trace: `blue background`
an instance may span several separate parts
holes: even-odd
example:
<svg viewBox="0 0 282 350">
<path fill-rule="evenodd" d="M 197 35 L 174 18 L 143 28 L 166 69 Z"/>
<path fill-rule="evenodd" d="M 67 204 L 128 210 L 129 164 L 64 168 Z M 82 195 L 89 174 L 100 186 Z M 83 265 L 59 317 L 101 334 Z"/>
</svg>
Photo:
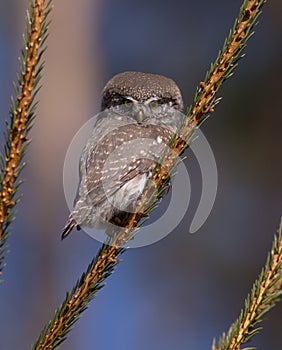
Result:
<svg viewBox="0 0 282 350">
<path fill-rule="evenodd" d="M 281 175 L 282 123 L 281 114 L 282 2 L 274 0 L 265 5 L 254 36 L 248 44 L 246 57 L 240 61 L 233 77 L 226 82 L 220 92 L 224 98 L 202 129 L 212 148 L 217 162 L 219 177 L 218 195 L 212 212 L 204 226 L 194 236 L 187 233 L 200 193 L 199 173 L 196 162 L 188 151 L 187 167 L 191 171 L 192 193 L 192 204 L 183 221 L 168 237 L 153 245 L 126 252 L 116 271 L 78 322 L 61 349 L 163 349 L 210 349 L 213 337 L 217 338 L 236 319 L 253 282 L 263 266 L 281 215 Z M 134 0 L 100 1 L 83 0 L 79 1 L 56 2 L 52 17 L 43 86 L 39 95 L 40 103 L 30 146 L 26 158 L 28 165 L 23 174 L 26 181 L 21 188 L 24 196 L 18 207 L 18 212 L 9 241 L 9 252 L 0 292 L 0 327 L 1 349 L 28 349 L 80 275 L 84 271 L 100 245 L 82 232 L 75 232 L 66 241 L 60 242 L 60 233 L 69 212 L 64 199 L 62 179 L 64 156 L 74 134 L 84 122 L 99 111 L 100 90 L 112 75 L 125 70 L 135 70 L 163 74 L 173 78 L 182 90 L 186 105 L 192 102 L 195 89 L 216 56 L 238 12 L 242 1 L 234 1 Z M 0 104 L 1 130 L 8 115 L 12 83 L 16 76 L 27 1 L 11 0 L 0 3 Z M 263 331 L 253 339 L 251 344 L 259 349 L 281 349 L 281 304 L 266 315 Z"/>
</svg>

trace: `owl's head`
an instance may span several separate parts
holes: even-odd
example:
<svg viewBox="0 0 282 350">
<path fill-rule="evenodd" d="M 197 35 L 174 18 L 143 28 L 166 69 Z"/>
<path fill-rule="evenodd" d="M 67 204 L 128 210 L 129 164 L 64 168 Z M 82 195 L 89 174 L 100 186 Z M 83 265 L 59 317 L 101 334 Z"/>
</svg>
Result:
<svg viewBox="0 0 282 350">
<path fill-rule="evenodd" d="M 162 115 L 167 108 L 179 111 L 183 110 L 183 102 L 180 90 L 176 84 L 172 79 L 160 75 L 138 72 L 125 72 L 116 75 L 107 83 L 103 91 L 102 98 L 102 103 L 101 107 L 102 111 L 106 109 L 116 108 L 128 115 L 132 115 L 140 124 L 147 115 L 156 116 L 157 114 Z"/>
</svg>

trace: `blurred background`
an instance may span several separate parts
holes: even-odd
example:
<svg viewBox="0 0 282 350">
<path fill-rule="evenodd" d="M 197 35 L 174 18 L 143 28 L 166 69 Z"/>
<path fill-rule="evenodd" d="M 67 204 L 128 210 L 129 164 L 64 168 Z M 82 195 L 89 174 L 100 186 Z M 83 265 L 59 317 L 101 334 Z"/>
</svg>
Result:
<svg viewBox="0 0 282 350">
<path fill-rule="evenodd" d="M 61 347 L 68 350 L 81 349 L 168 349 L 210 349 L 213 337 L 218 338 L 236 318 L 252 284 L 263 266 L 281 215 L 282 191 L 281 174 L 282 125 L 281 112 L 282 44 L 281 0 L 272 0 L 265 5 L 254 36 L 248 44 L 245 58 L 240 61 L 233 77 L 226 82 L 220 92 L 224 98 L 202 129 L 212 148 L 217 162 L 219 177 L 218 193 L 214 207 L 206 223 L 195 235 L 187 234 L 200 194 L 199 169 L 188 151 L 187 166 L 191 174 L 192 192 L 192 203 L 184 219 L 168 237 L 155 244 L 126 252 L 114 275 L 109 279 Z M 70 142 L 80 126 L 99 111 L 101 89 L 111 76 L 126 69 L 163 74 L 173 78 L 182 90 L 186 105 L 191 103 L 197 85 L 216 56 L 238 12 L 241 1 L 134 0 L 82 0 L 69 2 L 55 1 L 46 56 L 46 64 L 37 117 L 31 136 L 32 142 L 26 157 L 28 164 L 24 172 L 25 184 L 20 188 L 24 196 L 17 209 L 18 213 L 9 241 L 9 253 L 0 291 L 1 349 L 29 349 L 43 328 L 98 250 L 100 244 L 82 232 L 74 232 L 65 242 L 60 240 L 61 231 L 69 214 L 64 196 L 62 183 L 64 158 Z M 10 95 L 18 66 L 18 60 L 25 24 L 24 15 L 29 1 L 11 0 L 0 2 L 0 114 L 2 131 L 8 116 Z M 250 342 L 259 349 L 282 349 L 282 303 L 266 315 L 263 331 Z"/>
</svg>

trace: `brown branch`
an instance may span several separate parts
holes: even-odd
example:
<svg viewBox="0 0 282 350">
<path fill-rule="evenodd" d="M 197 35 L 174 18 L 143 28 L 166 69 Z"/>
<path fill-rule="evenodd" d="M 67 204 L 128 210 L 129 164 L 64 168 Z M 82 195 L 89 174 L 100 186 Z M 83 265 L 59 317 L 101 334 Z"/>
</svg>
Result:
<svg viewBox="0 0 282 350">
<path fill-rule="evenodd" d="M 242 43 L 248 34 L 250 27 L 250 19 L 255 18 L 259 8 L 262 4 L 262 0 L 250 0 L 247 5 L 242 15 L 242 19 L 239 22 L 233 34 L 230 41 L 223 52 L 218 62 L 215 66 L 211 76 L 207 82 L 201 82 L 199 91 L 201 92 L 201 97 L 195 105 L 192 110 L 191 117 L 194 123 L 199 123 L 198 122 L 203 116 L 214 112 L 213 103 L 214 98 L 217 91 L 223 80 L 226 73 L 233 63 L 234 61 L 234 54 L 242 47 Z"/>
<path fill-rule="evenodd" d="M 17 102 L 15 114 L 15 120 L 9 134 L 11 142 L 11 146 L 7 155 L 0 196 L 0 240 L 3 233 L 3 226 L 9 210 L 16 204 L 12 199 L 12 198 L 16 176 L 16 171 L 20 162 L 20 155 L 25 138 L 24 135 L 27 123 L 28 111 L 32 98 L 33 87 L 35 72 L 35 68 L 38 61 L 38 54 L 41 31 L 41 24 L 43 20 L 44 0 L 35 0 L 33 15 L 31 19 L 32 27 L 28 43 L 26 55 L 25 70 L 23 73 L 23 80 L 21 86 L 20 85 L 21 92 L 17 99 Z"/>
<path fill-rule="evenodd" d="M 70 320 L 75 319 L 80 309 L 84 307 L 86 301 L 93 293 L 93 289 L 96 285 L 103 277 L 104 272 L 110 265 L 113 266 L 118 263 L 117 259 L 120 249 L 116 246 L 107 246 L 107 249 L 103 250 L 99 258 L 91 271 L 85 277 L 84 283 L 77 288 L 75 293 L 64 306 L 64 310 L 52 325 L 49 330 L 31 350 L 50 350 L 55 348 L 60 342 L 64 340 L 64 334 L 68 330 L 70 325 L 66 323 L 66 319 Z"/>
<path fill-rule="evenodd" d="M 277 271 L 282 270 L 282 239 L 281 237 L 278 251 L 274 254 L 272 262 L 269 268 L 266 270 L 264 278 L 260 286 L 258 295 L 254 296 L 252 300 L 251 305 L 249 306 L 247 315 L 243 323 L 240 324 L 240 328 L 238 334 L 233 337 L 230 341 L 230 346 L 227 350 L 235 350 L 239 349 L 240 345 L 245 342 L 245 340 L 249 333 L 258 316 L 261 311 L 262 305 L 265 300 L 266 296 L 273 293 L 273 292 L 281 290 L 282 284 L 282 277 L 274 284 L 273 283 L 277 276 Z"/>
<path fill-rule="evenodd" d="M 217 347 L 214 339 L 212 350 L 239 350 L 242 344 L 248 342 L 253 335 L 257 333 L 259 329 L 258 325 L 262 320 L 264 314 L 270 310 L 279 300 L 282 293 L 282 220 L 277 234 L 274 238 L 273 244 L 262 272 L 254 283 L 251 291 L 245 301 L 243 310 L 241 312 L 238 318 L 231 326 L 227 334 L 223 333 L 222 337 L 220 338 Z"/>
<path fill-rule="evenodd" d="M 241 11 L 233 29 L 218 58 L 208 74 L 207 78 L 205 82 L 201 82 L 196 94 L 193 104 L 188 112 L 182 127 L 179 133 L 180 137 L 175 138 L 164 159 L 161 168 L 157 168 L 153 176 L 153 180 L 149 185 L 143 194 L 135 213 L 131 215 L 126 228 L 113 238 L 111 240 L 109 245 L 104 244 L 87 270 L 73 290 L 67 297 L 48 325 L 43 331 L 32 349 L 35 350 L 42 349 L 54 349 L 64 340 L 71 326 L 78 318 L 80 313 L 84 311 L 89 301 L 93 298 L 95 294 L 101 287 L 104 280 L 111 272 L 113 268 L 118 262 L 118 257 L 124 251 L 120 248 L 132 238 L 134 230 L 142 217 L 144 217 L 146 210 L 146 205 L 152 188 L 161 189 L 166 182 L 170 171 L 173 169 L 177 156 L 182 153 L 189 143 L 192 134 L 194 130 L 199 124 L 204 116 L 213 112 L 214 107 L 216 103 L 215 99 L 215 95 L 222 82 L 230 76 L 234 64 L 246 42 L 250 28 L 254 25 L 255 20 L 259 13 L 260 8 L 264 2 L 263 0 L 246 0 L 243 5 Z"/>
<path fill-rule="evenodd" d="M 188 144 L 195 128 L 196 128 L 204 116 L 208 115 L 214 112 L 215 103 L 214 102 L 216 93 L 226 76 L 228 70 L 234 62 L 234 56 L 236 56 L 236 52 L 242 47 L 242 43 L 248 34 L 251 24 L 254 24 L 249 20 L 255 17 L 258 11 L 258 8 L 262 6 L 262 0 L 250 0 L 245 9 L 241 21 L 238 21 L 237 25 L 228 43 L 213 68 L 209 78 L 206 82 L 200 82 L 195 99 L 195 100 L 199 100 L 193 105 L 191 113 L 187 115 L 182 128 L 179 132 L 180 137 L 176 138 L 168 154 L 164 160 L 161 169 L 155 172 L 154 177 L 154 181 L 157 185 L 157 188 L 160 189 L 166 180 L 169 173 L 174 166 L 175 160 L 180 153 L 184 151 Z M 127 227 L 131 231 L 142 217 L 142 210 L 146 202 L 146 192 L 143 197 L 145 203 L 141 203 L 138 213 L 133 214 Z"/>
</svg>

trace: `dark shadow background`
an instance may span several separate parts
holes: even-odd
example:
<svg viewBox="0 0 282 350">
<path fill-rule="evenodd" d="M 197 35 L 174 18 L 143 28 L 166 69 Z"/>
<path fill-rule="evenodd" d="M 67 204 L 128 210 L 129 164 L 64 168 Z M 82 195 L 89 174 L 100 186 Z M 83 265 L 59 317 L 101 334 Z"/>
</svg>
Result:
<svg viewBox="0 0 282 350">
<path fill-rule="evenodd" d="M 249 42 L 244 59 L 240 61 L 234 76 L 226 82 L 220 92 L 224 98 L 214 113 L 202 128 L 214 152 L 219 172 L 218 194 L 212 213 L 203 227 L 194 236 L 187 233 L 199 196 L 199 174 L 194 160 L 187 159 L 187 167 L 191 169 L 192 192 L 196 188 L 190 210 L 175 231 L 165 239 L 151 246 L 128 251 L 114 274 L 75 327 L 60 349 L 160 349 L 164 350 L 177 349 L 201 350 L 210 349 L 213 337 L 218 337 L 235 319 L 253 282 L 263 266 L 281 215 L 281 174 L 282 125 L 281 114 L 282 2 L 274 0 L 266 4 L 254 37 Z M 9 253 L 4 274 L 5 283 L 0 286 L 1 349 L 28 349 L 80 275 L 84 271 L 100 245 L 82 232 L 75 233 L 62 243 L 60 233 L 69 212 L 64 199 L 62 179 L 64 157 L 71 139 L 82 124 L 99 111 L 100 90 L 112 75 L 125 70 L 137 70 L 162 74 L 172 77 L 180 86 L 187 104 L 191 103 L 197 85 L 216 56 L 239 10 L 241 0 L 226 1 L 142 0 L 97 1 L 83 0 L 55 3 L 46 59 L 46 66 L 36 123 L 32 133 L 32 142 L 27 155 L 28 165 L 24 171 L 25 183 L 21 188 L 24 196 L 18 207 L 18 213 L 9 242 Z M 17 69 L 27 1 L 11 0 L 0 3 L 0 102 L 1 130 L 8 115 L 10 97 Z M 250 343 L 260 349 L 282 349 L 281 304 L 266 315 L 263 331 Z"/>
</svg>

